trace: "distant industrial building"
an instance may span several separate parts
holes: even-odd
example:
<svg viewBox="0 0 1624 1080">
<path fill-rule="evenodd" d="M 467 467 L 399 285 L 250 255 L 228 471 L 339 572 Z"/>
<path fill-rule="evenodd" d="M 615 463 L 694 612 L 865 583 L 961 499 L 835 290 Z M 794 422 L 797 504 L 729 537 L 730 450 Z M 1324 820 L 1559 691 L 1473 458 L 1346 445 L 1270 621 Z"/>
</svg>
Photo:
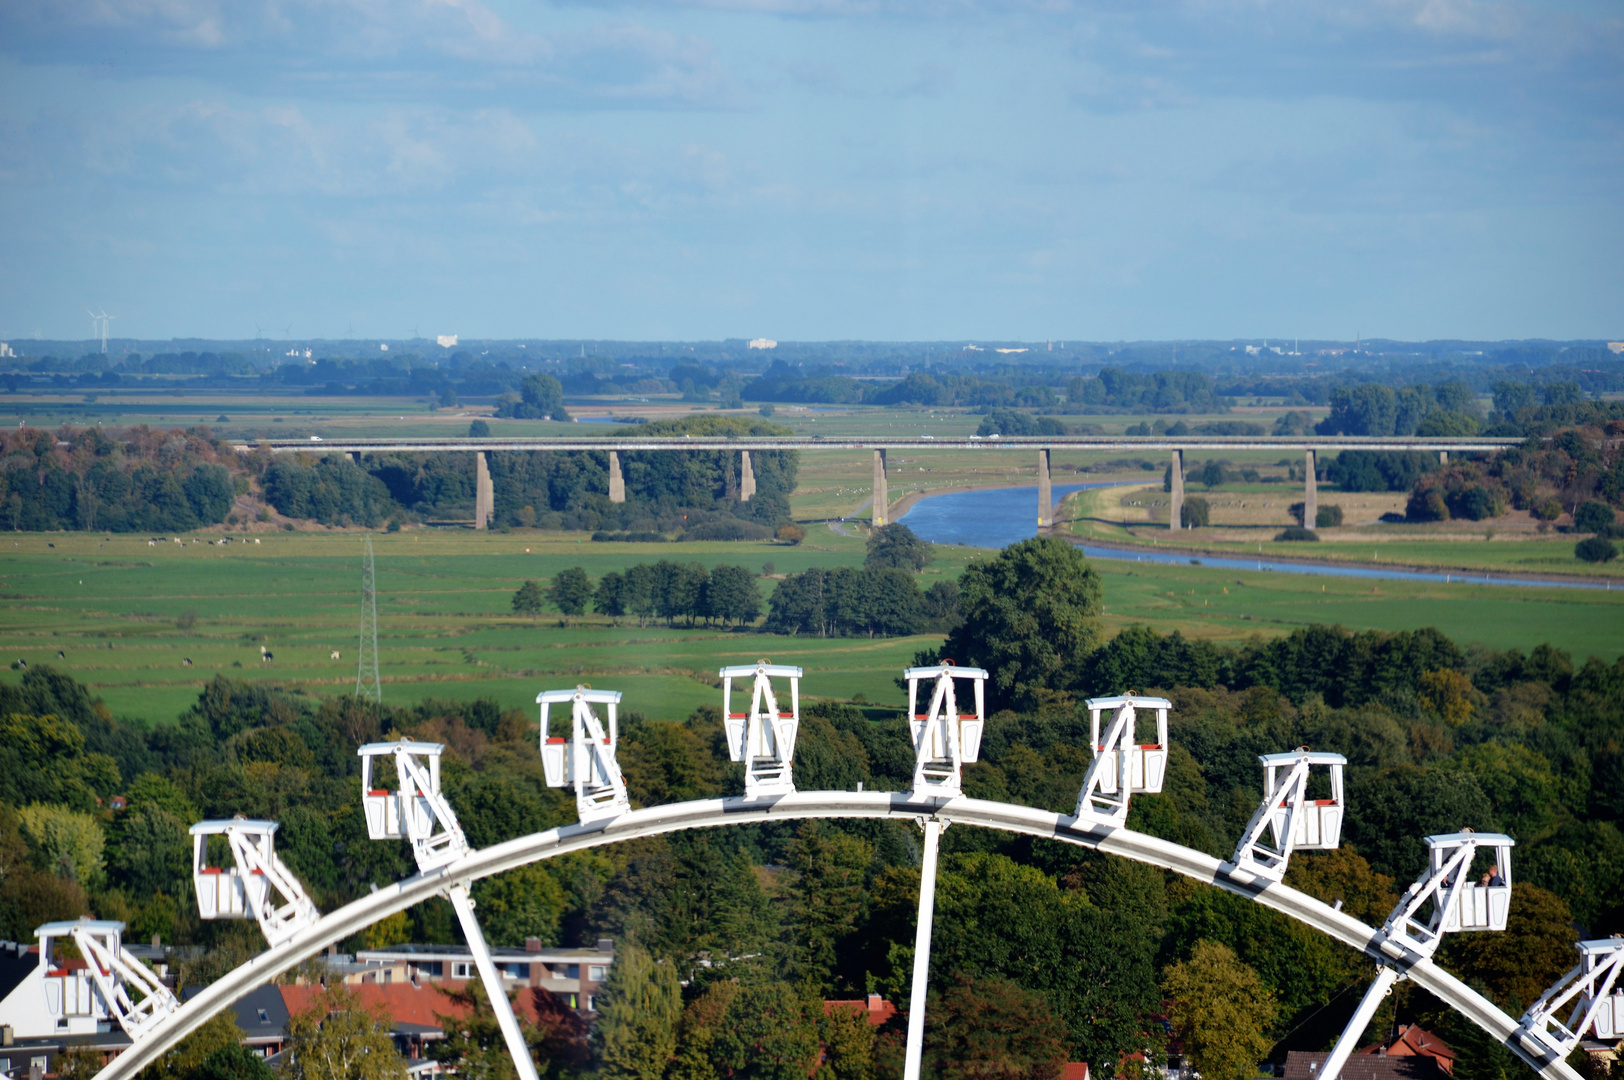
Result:
<svg viewBox="0 0 1624 1080">
<path fill-rule="evenodd" d="M 750 340 L 748 348 L 755 349 L 769 350 L 777 347 L 777 340 L 762 338 Z"/>
</svg>

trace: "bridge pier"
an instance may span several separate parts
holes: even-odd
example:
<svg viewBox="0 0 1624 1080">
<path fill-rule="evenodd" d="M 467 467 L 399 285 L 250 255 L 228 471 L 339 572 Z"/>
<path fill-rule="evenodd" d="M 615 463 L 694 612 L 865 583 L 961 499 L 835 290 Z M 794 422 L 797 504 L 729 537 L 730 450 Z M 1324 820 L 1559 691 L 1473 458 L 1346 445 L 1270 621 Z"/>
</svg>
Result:
<svg viewBox="0 0 1624 1080">
<path fill-rule="evenodd" d="M 875 449 L 873 453 L 873 480 L 872 525 L 876 527 L 889 523 L 888 514 L 888 499 L 886 469 L 886 449 Z"/>
<path fill-rule="evenodd" d="M 487 454 L 481 451 L 476 453 L 476 502 L 475 525 L 476 530 L 487 530 L 493 511 L 494 491 L 488 465 Z"/>
<path fill-rule="evenodd" d="M 1182 514 L 1184 497 L 1183 450 L 1174 448 L 1171 455 L 1170 474 L 1170 530 L 1178 530 L 1182 528 Z"/>
<path fill-rule="evenodd" d="M 626 502 L 625 491 L 625 485 L 618 451 L 610 450 L 608 454 L 609 460 L 609 502 L 614 503 L 622 503 Z"/>
<path fill-rule="evenodd" d="M 1447 466 L 1448 462 L 1448 450 L 1439 450 L 1439 459 L 1440 465 L 1444 465 Z"/>
<path fill-rule="evenodd" d="M 1038 526 L 1042 528 L 1053 525 L 1053 513 L 1050 466 L 1050 448 L 1043 448 L 1038 450 Z"/>
<path fill-rule="evenodd" d="M 739 493 L 741 502 L 748 502 L 756 492 L 756 481 L 749 450 L 743 450 L 741 454 L 741 467 Z"/>
<path fill-rule="evenodd" d="M 1310 449 L 1305 452 L 1305 473 L 1304 528 L 1311 530 L 1316 530 L 1317 506 L 1317 465 L 1316 450 Z"/>
</svg>

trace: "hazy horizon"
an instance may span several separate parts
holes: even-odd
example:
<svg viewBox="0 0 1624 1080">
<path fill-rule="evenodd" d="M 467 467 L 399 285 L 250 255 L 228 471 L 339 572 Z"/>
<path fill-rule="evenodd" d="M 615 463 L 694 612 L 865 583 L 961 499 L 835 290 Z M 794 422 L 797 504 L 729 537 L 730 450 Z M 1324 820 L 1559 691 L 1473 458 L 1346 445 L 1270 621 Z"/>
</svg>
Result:
<svg viewBox="0 0 1624 1080">
<path fill-rule="evenodd" d="M 1367 5 L 993 0 L 355 0 L 228 4 L 217 0 L 68 0 L 0 7 L 0 339 L 88 339 L 87 308 L 112 314 L 114 337 L 313 340 L 433 338 L 693 341 L 758 336 L 800 341 L 1322 339 L 1618 340 L 1623 334 L 1624 18 L 1597 0 L 1385 0 Z"/>
</svg>

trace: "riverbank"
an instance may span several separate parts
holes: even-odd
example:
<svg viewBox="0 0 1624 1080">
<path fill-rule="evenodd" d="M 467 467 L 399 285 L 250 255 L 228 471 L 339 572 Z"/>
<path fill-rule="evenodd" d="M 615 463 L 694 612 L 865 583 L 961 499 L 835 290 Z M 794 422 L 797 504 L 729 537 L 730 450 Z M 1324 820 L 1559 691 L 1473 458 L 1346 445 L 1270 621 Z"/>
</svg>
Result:
<svg viewBox="0 0 1624 1080">
<path fill-rule="evenodd" d="M 1162 526 L 1157 536 L 1144 536 L 1132 530 L 1156 525 L 1107 517 L 1093 492 L 1078 492 L 1082 498 L 1069 498 L 1052 532 L 1076 543 L 1128 553 L 1159 553 L 1252 562 L 1260 560 L 1305 568 L 1305 572 L 1340 572 L 1366 577 L 1388 572 L 1467 577 L 1490 583 L 1529 583 L 1565 587 L 1624 589 L 1624 579 L 1615 568 L 1578 562 L 1572 555 L 1573 538 L 1545 540 L 1491 539 L 1492 525 L 1481 539 L 1445 538 L 1390 534 L 1348 529 L 1322 531 L 1323 540 L 1311 543 L 1276 541 L 1272 539 L 1216 540 L 1200 531 L 1175 533 Z"/>
</svg>

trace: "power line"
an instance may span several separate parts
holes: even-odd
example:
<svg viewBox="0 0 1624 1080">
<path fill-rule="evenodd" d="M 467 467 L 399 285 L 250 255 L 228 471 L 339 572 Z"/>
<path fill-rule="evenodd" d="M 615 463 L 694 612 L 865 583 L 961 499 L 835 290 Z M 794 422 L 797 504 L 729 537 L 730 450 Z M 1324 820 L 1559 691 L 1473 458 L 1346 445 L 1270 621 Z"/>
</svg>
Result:
<svg viewBox="0 0 1624 1080">
<path fill-rule="evenodd" d="M 381 704 L 381 684 L 378 658 L 375 572 L 372 540 L 369 534 L 365 540 L 363 571 L 363 592 L 360 624 L 358 669 L 355 696 L 368 698 Z"/>
</svg>

